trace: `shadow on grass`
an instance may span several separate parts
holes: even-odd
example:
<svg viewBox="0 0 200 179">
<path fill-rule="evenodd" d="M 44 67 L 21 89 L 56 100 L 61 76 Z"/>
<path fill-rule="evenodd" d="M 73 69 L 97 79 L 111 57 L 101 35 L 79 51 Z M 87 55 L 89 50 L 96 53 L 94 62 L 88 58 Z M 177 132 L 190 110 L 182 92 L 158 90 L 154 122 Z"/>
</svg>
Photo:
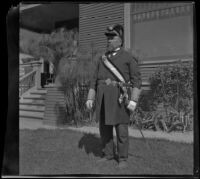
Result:
<svg viewBox="0 0 200 179">
<path fill-rule="evenodd" d="M 101 157 L 102 154 L 101 149 L 101 142 L 100 138 L 96 136 L 93 134 L 84 134 L 84 135 L 80 140 L 78 146 L 78 147 L 82 149 L 83 147 L 85 151 L 88 154 L 93 153 L 93 155 L 97 157 Z"/>
<path fill-rule="evenodd" d="M 87 154 L 91 154 L 91 152 L 94 156 L 98 157 L 102 157 L 102 151 L 101 153 L 102 149 L 101 151 L 102 148 L 101 143 L 101 139 L 94 134 L 84 134 L 82 138 L 80 140 L 78 146 L 80 149 L 84 149 Z M 134 154 L 134 152 L 129 151 L 129 157 L 143 158 L 143 156 L 138 155 Z M 116 141 L 114 144 L 116 148 Z"/>
</svg>

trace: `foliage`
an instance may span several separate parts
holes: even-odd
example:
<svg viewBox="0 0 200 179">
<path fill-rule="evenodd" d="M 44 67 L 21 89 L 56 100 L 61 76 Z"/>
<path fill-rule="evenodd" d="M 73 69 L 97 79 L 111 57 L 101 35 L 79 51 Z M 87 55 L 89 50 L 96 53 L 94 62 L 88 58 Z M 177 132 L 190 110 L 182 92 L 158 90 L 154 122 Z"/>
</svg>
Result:
<svg viewBox="0 0 200 179">
<path fill-rule="evenodd" d="M 186 113 L 192 112 L 193 106 L 192 107 L 193 93 L 193 63 L 191 62 L 184 63 L 180 61 L 176 61 L 178 62 L 174 65 L 169 65 L 161 67 L 150 77 L 151 88 L 154 100 L 157 103 L 164 103 L 164 105 L 169 105 L 178 111 L 178 112 L 183 111 Z"/>
<path fill-rule="evenodd" d="M 40 57 L 41 55 L 44 59 L 44 60 L 48 61 L 52 63 L 54 67 L 54 72 L 55 76 L 58 75 L 58 67 L 61 60 L 61 59 L 66 58 L 68 58 L 74 56 L 77 50 L 77 46 L 78 34 L 77 29 L 67 30 L 65 28 L 61 28 L 56 30 L 55 31 L 48 35 L 44 35 L 39 43 L 40 53 Z"/>
<path fill-rule="evenodd" d="M 191 119 L 193 116 L 193 62 L 187 62 L 177 61 L 177 63 L 158 67 L 156 71 L 152 75 L 149 80 L 150 82 L 150 91 L 149 91 L 141 96 L 138 107 L 140 114 L 136 114 L 142 118 L 144 118 L 144 111 L 149 111 L 149 113 L 156 114 L 156 119 L 154 119 L 154 122 L 160 118 L 165 121 L 163 128 L 172 127 L 178 120 L 179 122 L 187 117 L 188 114 Z M 190 124 L 189 128 L 192 128 L 192 124 Z"/>
<path fill-rule="evenodd" d="M 36 33 L 23 29 L 20 29 L 19 38 L 19 49 L 21 53 L 29 54 L 35 57 L 36 60 L 39 59 L 40 55 L 39 41 L 40 43 L 42 36 L 43 35 Z"/>
<path fill-rule="evenodd" d="M 74 60 L 66 59 L 62 59 L 60 64 L 59 67 L 59 80 L 64 88 L 65 90 L 65 94 L 66 108 L 67 114 L 70 118 L 69 119 L 73 121 L 78 125 L 78 123 L 85 121 L 83 120 L 88 120 L 89 116 L 89 111 L 86 110 L 85 102 L 86 102 L 87 95 L 89 88 L 89 83 L 93 75 L 96 63 L 99 57 L 99 53 L 95 53 L 97 54 L 91 58 L 91 56 L 87 54 L 82 56 L 80 52 L 75 61 Z"/>
</svg>

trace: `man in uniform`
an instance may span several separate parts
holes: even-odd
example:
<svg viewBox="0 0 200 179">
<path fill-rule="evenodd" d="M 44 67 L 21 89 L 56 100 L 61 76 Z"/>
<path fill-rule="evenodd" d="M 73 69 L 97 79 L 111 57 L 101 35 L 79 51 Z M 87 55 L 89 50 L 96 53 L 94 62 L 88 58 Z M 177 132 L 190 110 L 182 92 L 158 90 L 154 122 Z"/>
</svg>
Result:
<svg viewBox="0 0 200 179">
<path fill-rule="evenodd" d="M 107 50 L 105 54 L 100 58 L 97 64 L 93 78 L 91 81 L 88 96 L 86 103 L 87 108 L 91 110 L 94 105 L 94 101 L 96 100 L 96 117 L 99 122 L 99 129 L 103 148 L 102 152 L 103 156 L 99 161 L 105 161 L 110 160 L 115 158 L 115 152 L 113 140 L 113 126 L 116 130 L 117 142 L 117 160 L 119 164 L 119 168 L 123 168 L 127 166 L 128 152 L 129 139 L 128 138 L 128 126 L 130 118 L 130 112 L 134 111 L 136 107 L 140 92 L 141 82 L 141 78 L 136 59 L 129 53 L 123 49 L 123 27 L 117 23 L 116 25 L 108 27 L 105 33 L 107 40 Z M 126 94 L 131 90 L 129 96 Z"/>
</svg>

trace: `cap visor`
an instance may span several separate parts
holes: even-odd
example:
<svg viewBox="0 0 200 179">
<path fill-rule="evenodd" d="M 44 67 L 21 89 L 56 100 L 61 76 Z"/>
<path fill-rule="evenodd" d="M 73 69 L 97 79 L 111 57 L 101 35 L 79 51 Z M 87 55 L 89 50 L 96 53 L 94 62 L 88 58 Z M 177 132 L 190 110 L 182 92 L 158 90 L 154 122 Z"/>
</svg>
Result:
<svg viewBox="0 0 200 179">
<path fill-rule="evenodd" d="M 117 34 L 113 32 L 105 32 L 105 35 L 108 36 L 117 36 Z"/>
</svg>

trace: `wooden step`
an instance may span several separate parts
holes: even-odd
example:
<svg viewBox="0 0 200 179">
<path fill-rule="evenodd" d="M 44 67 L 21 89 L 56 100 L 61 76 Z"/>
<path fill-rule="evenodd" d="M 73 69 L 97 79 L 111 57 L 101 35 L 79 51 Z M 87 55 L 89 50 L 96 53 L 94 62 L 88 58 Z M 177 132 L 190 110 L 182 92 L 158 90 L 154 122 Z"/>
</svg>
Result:
<svg viewBox="0 0 200 179">
<path fill-rule="evenodd" d="M 45 106 L 45 105 L 44 101 L 43 103 L 38 103 L 32 102 L 32 103 L 24 101 L 20 101 L 19 105 L 20 104 L 21 105 L 34 106 Z"/>
<path fill-rule="evenodd" d="M 45 98 L 46 94 L 38 93 L 30 93 L 30 95 L 26 97 L 30 97 L 41 98 Z"/>
<path fill-rule="evenodd" d="M 31 96 L 27 96 L 23 97 L 23 99 L 27 99 L 40 100 L 45 100 L 45 96 L 43 97 L 36 96 L 34 95 L 29 95 Z"/>
<path fill-rule="evenodd" d="M 35 98 L 22 98 L 24 99 L 20 99 L 20 104 L 25 104 L 29 103 L 34 104 L 40 104 L 38 105 L 43 104 L 45 103 L 45 100 L 44 99 L 40 99 L 39 97 L 39 99 Z"/>
<path fill-rule="evenodd" d="M 44 90 L 48 90 L 45 88 L 39 87 L 41 88 L 37 88 L 37 90 L 42 90 L 40 91 Z"/>
<path fill-rule="evenodd" d="M 44 106 L 38 105 L 25 105 L 27 104 L 23 105 L 25 104 L 20 104 L 19 109 L 23 111 L 33 111 L 44 112 L 45 110 L 45 106 L 43 105 Z"/>
<path fill-rule="evenodd" d="M 141 88 L 143 89 L 141 90 L 148 91 L 150 90 L 150 87 L 142 86 Z"/>
<path fill-rule="evenodd" d="M 29 123 L 32 122 L 36 122 L 34 121 L 38 122 L 43 123 L 43 120 L 39 119 L 41 118 L 36 118 L 32 119 L 28 117 L 19 117 L 19 123 L 20 121 L 21 123 L 20 119 L 21 120 L 25 121 Z"/>
<path fill-rule="evenodd" d="M 44 94 L 44 96 L 47 92 L 47 90 L 36 90 L 38 91 L 33 91 L 29 93 L 31 94 Z"/>
<path fill-rule="evenodd" d="M 34 120 L 34 118 L 39 119 L 43 119 L 44 115 L 44 112 L 39 112 L 25 111 L 19 111 L 19 117 L 24 117 L 25 119 L 25 117 L 29 118 L 33 118 Z"/>
</svg>

